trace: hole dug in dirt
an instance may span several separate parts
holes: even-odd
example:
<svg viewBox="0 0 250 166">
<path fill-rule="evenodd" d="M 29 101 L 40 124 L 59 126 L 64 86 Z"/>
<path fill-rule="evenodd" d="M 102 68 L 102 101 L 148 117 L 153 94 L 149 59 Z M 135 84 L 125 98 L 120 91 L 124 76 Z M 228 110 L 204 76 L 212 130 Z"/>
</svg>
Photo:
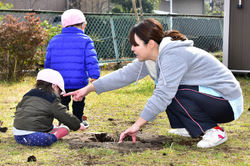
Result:
<svg viewBox="0 0 250 166">
<path fill-rule="evenodd" d="M 94 142 L 114 142 L 114 139 L 111 137 L 107 135 L 109 134 L 105 133 L 101 133 L 103 132 L 99 133 L 93 133 L 89 135 L 93 136 L 88 138 Z"/>
<path fill-rule="evenodd" d="M 155 149 L 155 150 L 164 148 L 164 145 L 168 142 L 173 142 L 172 138 L 167 138 L 166 136 L 160 135 L 152 135 L 154 136 L 147 134 L 138 134 L 136 138 L 136 143 L 133 143 L 131 137 L 125 137 L 125 138 L 121 144 L 118 144 L 119 136 L 111 136 L 107 133 L 102 132 L 99 132 L 95 133 L 73 133 L 69 135 L 64 138 L 70 146 L 70 148 L 85 148 L 83 147 L 92 148 L 105 148 L 117 150 L 117 151 L 122 153 L 135 152 L 141 152 L 147 149 Z"/>
</svg>

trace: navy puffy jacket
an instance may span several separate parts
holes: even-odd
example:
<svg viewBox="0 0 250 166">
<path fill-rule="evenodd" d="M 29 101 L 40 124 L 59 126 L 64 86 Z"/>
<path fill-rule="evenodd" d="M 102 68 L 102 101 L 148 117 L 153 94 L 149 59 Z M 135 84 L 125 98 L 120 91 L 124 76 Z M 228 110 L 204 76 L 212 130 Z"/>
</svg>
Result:
<svg viewBox="0 0 250 166">
<path fill-rule="evenodd" d="M 53 37 L 50 41 L 47 50 L 46 58 L 44 66 L 46 68 L 50 68 L 59 71 L 64 79 L 65 85 L 65 89 L 78 89 L 83 87 L 87 85 L 89 81 L 89 78 L 96 79 L 100 77 L 100 73 L 97 56 L 92 39 L 86 35 L 84 33 L 82 30 L 75 27 L 66 27 L 68 28 L 63 28 L 61 33 Z"/>
</svg>

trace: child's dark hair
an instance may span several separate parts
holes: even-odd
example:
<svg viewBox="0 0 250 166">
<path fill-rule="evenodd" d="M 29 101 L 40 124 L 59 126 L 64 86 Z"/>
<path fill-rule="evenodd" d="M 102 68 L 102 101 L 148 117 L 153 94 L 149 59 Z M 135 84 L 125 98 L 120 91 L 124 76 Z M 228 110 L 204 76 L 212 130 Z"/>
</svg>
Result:
<svg viewBox="0 0 250 166">
<path fill-rule="evenodd" d="M 47 82 L 42 80 L 37 80 L 35 87 L 36 87 L 36 88 L 49 93 L 53 93 L 54 91 L 52 87 L 52 83 Z"/>
<path fill-rule="evenodd" d="M 81 26 L 85 23 L 79 23 L 77 24 L 66 26 L 69 27 Z"/>
<path fill-rule="evenodd" d="M 146 44 L 150 41 L 148 40 L 153 40 L 157 43 L 160 44 L 163 38 L 166 37 L 171 37 L 173 41 L 174 40 L 179 40 L 183 41 L 187 39 L 185 35 L 181 34 L 180 32 L 176 30 L 168 31 L 165 32 L 160 22 L 154 19 L 150 18 L 149 18 L 135 25 L 130 31 L 129 38 L 130 44 L 134 46 L 138 46 L 138 45 L 135 41 L 134 37 L 135 33 L 140 39 L 144 41 L 145 45 Z"/>
</svg>

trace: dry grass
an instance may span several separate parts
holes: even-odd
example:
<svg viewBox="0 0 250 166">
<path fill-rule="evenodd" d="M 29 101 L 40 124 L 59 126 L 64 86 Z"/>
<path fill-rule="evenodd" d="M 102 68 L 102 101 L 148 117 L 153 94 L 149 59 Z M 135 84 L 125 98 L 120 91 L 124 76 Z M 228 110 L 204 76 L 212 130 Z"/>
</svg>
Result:
<svg viewBox="0 0 250 166">
<path fill-rule="evenodd" d="M 121 154 L 114 150 L 108 149 L 89 148 L 77 149 L 71 149 L 67 143 L 63 140 L 59 141 L 50 147 L 45 148 L 35 147 L 28 147 L 17 144 L 14 139 L 12 133 L 12 126 L 15 107 L 20 100 L 24 93 L 28 91 L 32 87 L 35 82 L 35 78 L 27 77 L 19 83 L 0 83 L 0 120 L 3 121 L 3 126 L 8 128 L 7 133 L 0 133 L 0 165 L 92 165 L 243 165 L 249 165 L 250 150 L 249 149 L 249 126 L 250 90 L 250 79 L 246 78 L 238 77 L 244 93 L 245 107 L 245 111 L 239 120 L 223 125 L 229 135 L 229 140 L 224 144 L 215 148 L 205 149 L 200 149 L 196 147 L 197 140 L 169 135 L 167 132 L 170 127 L 165 113 L 161 113 L 154 122 L 150 123 L 143 128 L 143 132 L 160 135 L 165 135 L 174 140 L 173 142 L 167 143 L 163 149 L 159 150 L 148 150 L 138 153 Z M 105 132 L 113 134 L 120 133 L 132 124 L 136 120 L 147 100 L 151 96 L 154 86 L 149 77 L 139 82 L 139 85 L 133 85 L 117 90 L 99 95 L 92 93 L 87 96 L 85 113 L 88 117 L 91 127 L 85 132 Z M 27 158 L 32 155 L 36 156 L 37 161 L 32 163 L 27 162 Z M 109 117 L 115 121 L 108 121 Z M 104 71 L 103 75 L 108 73 L 108 71 Z"/>
</svg>

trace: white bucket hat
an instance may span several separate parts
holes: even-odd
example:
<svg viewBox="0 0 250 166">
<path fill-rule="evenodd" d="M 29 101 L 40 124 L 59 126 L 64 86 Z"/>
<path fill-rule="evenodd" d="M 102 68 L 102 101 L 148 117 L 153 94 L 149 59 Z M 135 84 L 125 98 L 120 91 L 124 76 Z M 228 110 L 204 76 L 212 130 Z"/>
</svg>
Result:
<svg viewBox="0 0 250 166">
<path fill-rule="evenodd" d="M 81 13 L 83 12 L 77 9 L 68 9 L 70 10 L 66 10 L 62 15 L 61 18 L 62 26 L 63 28 L 68 26 L 77 24 L 81 23 L 85 23 L 86 21 L 86 19 L 83 13 Z"/>
<path fill-rule="evenodd" d="M 66 93 L 64 87 L 64 82 L 63 78 L 59 72 L 55 70 L 51 69 L 42 69 L 42 70 L 38 72 L 36 80 L 40 80 L 44 81 L 57 85 L 62 91 L 61 95 Z"/>
</svg>

